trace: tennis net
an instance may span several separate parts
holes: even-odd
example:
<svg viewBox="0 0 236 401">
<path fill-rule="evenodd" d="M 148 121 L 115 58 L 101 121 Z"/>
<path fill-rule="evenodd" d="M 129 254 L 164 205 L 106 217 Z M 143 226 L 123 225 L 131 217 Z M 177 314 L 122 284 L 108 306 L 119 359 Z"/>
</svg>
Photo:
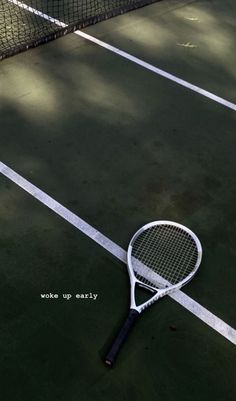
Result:
<svg viewBox="0 0 236 401">
<path fill-rule="evenodd" d="M 66 34 L 103 20 L 152 3 L 159 0 L 48 0 L 26 0 L 22 1 L 18 0 L 0 0 L 0 60 L 2 59 L 51 40 Z"/>
</svg>

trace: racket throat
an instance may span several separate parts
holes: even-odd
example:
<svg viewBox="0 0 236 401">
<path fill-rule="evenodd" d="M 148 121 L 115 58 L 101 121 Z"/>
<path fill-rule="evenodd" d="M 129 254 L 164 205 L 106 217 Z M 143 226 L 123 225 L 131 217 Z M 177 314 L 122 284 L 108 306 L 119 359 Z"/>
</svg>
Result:
<svg viewBox="0 0 236 401">
<path fill-rule="evenodd" d="M 149 287 L 142 283 L 137 283 L 137 281 L 131 290 L 131 303 L 130 307 L 140 313 L 147 307 L 151 305 L 157 298 L 158 291 Z"/>
</svg>

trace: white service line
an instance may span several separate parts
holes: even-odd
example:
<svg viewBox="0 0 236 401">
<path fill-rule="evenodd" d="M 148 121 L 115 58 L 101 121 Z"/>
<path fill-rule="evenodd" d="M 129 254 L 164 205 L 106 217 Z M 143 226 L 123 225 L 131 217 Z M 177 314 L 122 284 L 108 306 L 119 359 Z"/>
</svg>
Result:
<svg viewBox="0 0 236 401">
<path fill-rule="evenodd" d="M 182 86 L 197 93 L 210 99 L 211 100 L 221 104 L 222 105 L 235 111 L 236 111 L 236 104 L 228 101 L 210 92 L 203 89 L 184 80 L 173 75 L 150 64 L 128 53 L 106 43 L 102 41 L 79 30 L 74 32 L 74 33 L 102 47 L 112 52 L 117 54 L 122 57 L 137 64 L 142 67 L 153 72 Z"/>
<path fill-rule="evenodd" d="M 201 88 L 173 75 L 150 64 L 128 53 L 106 43 L 98 39 L 79 30 L 74 32 L 74 33 L 85 39 L 90 41 L 136 64 L 150 71 L 174 82 L 207 98 L 235 111 L 236 111 L 236 104 L 226 100 L 212 93 Z M 66 28 L 68 25 L 61 21 L 47 15 L 38 10 L 33 8 L 22 2 L 18 0 L 7 0 L 17 6 L 26 10 L 58 26 Z"/>
<path fill-rule="evenodd" d="M 53 211 L 67 221 L 109 252 L 114 256 L 126 264 L 126 253 L 123 249 L 101 233 L 58 202 L 34 185 L 21 176 L 2 162 L 0 162 L 0 173 L 6 177 Z M 173 299 L 200 319 L 228 340 L 234 344 L 236 344 L 236 330 L 234 329 L 218 317 L 214 315 L 201 305 L 179 290 L 175 293 L 168 295 Z"/>
</svg>

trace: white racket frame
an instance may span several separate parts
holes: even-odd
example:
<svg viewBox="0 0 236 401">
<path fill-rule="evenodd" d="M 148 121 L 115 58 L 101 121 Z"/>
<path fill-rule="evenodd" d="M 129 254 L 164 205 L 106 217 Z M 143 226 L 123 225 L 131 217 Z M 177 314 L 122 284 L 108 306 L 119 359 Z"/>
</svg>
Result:
<svg viewBox="0 0 236 401">
<path fill-rule="evenodd" d="M 175 222 L 166 220 L 161 220 L 157 221 L 154 221 L 147 224 L 140 228 L 132 237 L 128 247 L 127 256 L 127 266 L 130 279 L 130 309 L 133 309 L 140 313 L 160 298 L 177 290 L 190 281 L 196 273 L 198 269 L 201 262 L 202 256 L 202 247 L 200 242 L 198 238 L 190 229 L 185 226 Z M 183 280 L 176 284 L 172 285 L 155 273 L 150 270 L 157 280 L 163 286 L 167 286 L 164 288 L 158 288 L 145 284 L 136 278 L 133 269 L 132 256 L 132 252 L 133 244 L 137 237 L 144 231 L 151 227 L 157 225 L 171 225 L 179 228 L 185 231 L 191 236 L 195 243 L 198 252 L 198 256 L 197 261 L 195 267 L 187 277 Z M 139 286 L 149 290 L 150 291 L 155 293 L 150 299 L 140 305 L 136 305 L 135 298 L 135 288 L 136 284 Z"/>
</svg>

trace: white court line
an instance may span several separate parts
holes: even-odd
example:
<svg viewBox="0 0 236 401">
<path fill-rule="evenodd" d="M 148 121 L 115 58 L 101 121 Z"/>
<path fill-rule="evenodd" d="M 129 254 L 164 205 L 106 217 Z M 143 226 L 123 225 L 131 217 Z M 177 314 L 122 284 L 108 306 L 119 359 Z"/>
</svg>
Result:
<svg viewBox="0 0 236 401">
<path fill-rule="evenodd" d="M 188 82 L 176 76 L 158 68 L 128 53 L 106 43 L 98 39 L 79 30 L 74 32 L 74 33 L 116 54 L 152 72 L 188 89 L 199 94 L 232 110 L 236 111 L 236 104 L 233 103 L 210 92 Z M 33 8 L 24 3 L 17 0 L 7 0 L 10 2 L 18 6 L 59 26 L 64 28 L 68 26 L 68 25 Z"/>
<path fill-rule="evenodd" d="M 126 252 L 120 247 L 101 233 L 51 197 L 34 185 L 25 179 L 3 163 L 0 161 L 0 173 L 6 177 L 53 211 L 67 221 L 109 252 L 114 256 L 126 264 Z M 234 344 L 236 344 L 236 330 L 234 329 L 222 320 L 213 314 L 197 302 L 179 290 L 175 293 L 168 295 L 173 299 L 221 335 Z"/>
<path fill-rule="evenodd" d="M 104 42 L 81 31 L 75 31 L 74 33 L 102 47 L 112 52 L 117 54 L 126 59 L 133 62 L 146 69 L 151 71 L 180 85 L 212 100 L 226 107 L 236 111 L 236 104 L 230 102 L 210 92 L 205 90 L 182 79 L 175 76 L 152 65 L 130 54 L 108 44 Z"/>
</svg>

